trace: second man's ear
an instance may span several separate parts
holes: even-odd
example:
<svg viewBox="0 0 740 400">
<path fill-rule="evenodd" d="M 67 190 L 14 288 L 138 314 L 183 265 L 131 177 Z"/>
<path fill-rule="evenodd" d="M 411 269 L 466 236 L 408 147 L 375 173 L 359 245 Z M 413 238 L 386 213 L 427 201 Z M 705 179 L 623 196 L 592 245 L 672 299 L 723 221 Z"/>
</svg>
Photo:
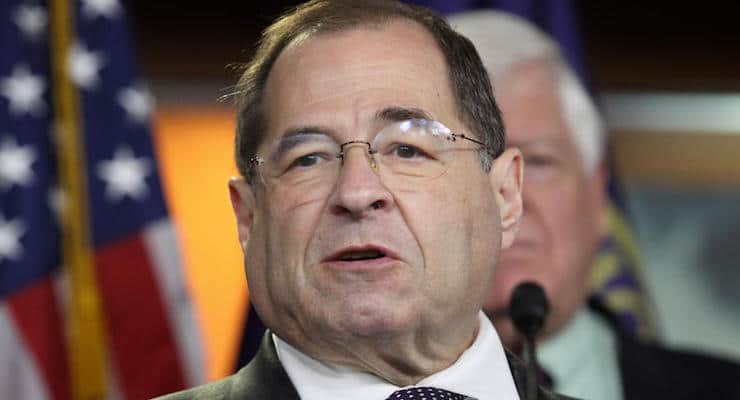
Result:
<svg viewBox="0 0 740 400">
<path fill-rule="evenodd" d="M 521 152 L 516 148 L 508 148 L 497 158 L 493 162 L 489 175 L 492 180 L 492 184 L 496 191 L 496 200 L 500 212 L 502 235 L 502 248 L 508 248 L 513 243 L 523 211 L 522 193 L 524 162 Z"/>
</svg>

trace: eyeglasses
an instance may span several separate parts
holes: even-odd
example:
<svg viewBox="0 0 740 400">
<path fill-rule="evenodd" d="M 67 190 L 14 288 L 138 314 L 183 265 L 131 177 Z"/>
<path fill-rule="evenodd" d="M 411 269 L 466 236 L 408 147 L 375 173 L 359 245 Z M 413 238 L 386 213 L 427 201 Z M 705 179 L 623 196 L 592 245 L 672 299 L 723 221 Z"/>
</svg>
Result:
<svg viewBox="0 0 740 400">
<path fill-rule="evenodd" d="M 373 141 L 352 140 L 340 144 L 324 133 L 300 133 L 286 137 L 269 147 L 265 156 L 255 156 L 250 161 L 250 169 L 255 167 L 264 184 L 288 187 L 297 191 L 315 191 L 319 189 L 334 186 L 349 150 L 356 146 L 366 146 L 365 153 L 372 169 L 379 175 L 384 183 L 396 182 L 400 184 L 437 178 L 446 173 L 454 164 L 458 158 L 456 152 L 470 150 L 484 151 L 495 159 L 496 155 L 482 142 L 462 134 L 456 134 L 440 122 L 423 119 L 409 119 L 388 125 L 375 135 Z"/>
</svg>

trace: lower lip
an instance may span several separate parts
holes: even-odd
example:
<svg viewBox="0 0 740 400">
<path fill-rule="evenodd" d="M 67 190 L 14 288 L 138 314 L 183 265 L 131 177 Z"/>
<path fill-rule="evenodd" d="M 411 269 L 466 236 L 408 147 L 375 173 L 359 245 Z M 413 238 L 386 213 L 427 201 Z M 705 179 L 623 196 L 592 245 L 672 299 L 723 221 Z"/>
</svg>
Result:
<svg viewBox="0 0 740 400">
<path fill-rule="evenodd" d="M 345 271 L 358 271 L 377 270 L 389 268 L 398 263 L 398 260 L 387 257 L 380 257 L 380 258 L 360 260 L 350 261 L 328 261 L 323 264 L 327 265 L 330 268 Z"/>
</svg>

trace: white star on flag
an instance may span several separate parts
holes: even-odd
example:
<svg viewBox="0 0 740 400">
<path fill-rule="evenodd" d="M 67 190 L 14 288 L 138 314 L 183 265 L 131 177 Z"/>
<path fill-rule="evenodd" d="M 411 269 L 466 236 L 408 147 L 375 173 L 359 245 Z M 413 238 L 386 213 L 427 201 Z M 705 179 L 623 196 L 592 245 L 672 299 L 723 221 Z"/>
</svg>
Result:
<svg viewBox="0 0 740 400">
<path fill-rule="evenodd" d="M 48 21 L 47 14 L 42 6 L 20 5 L 16 10 L 14 17 L 14 21 L 24 35 L 31 40 L 38 40 L 46 28 Z"/>
<path fill-rule="evenodd" d="M 19 147 L 16 141 L 10 136 L 5 136 L 0 144 L 0 190 L 5 191 L 15 184 L 22 186 L 30 182 L 33 176 L 31 165 L 36 159 L 35 151 L 31 145 L 21 146 Z"/>
<path fill-rule="evenodd" d="M 124 146 L 118 148 L 115 152 L 113 160 L 107 161 L 101 161 L 97 167 L 97 171 L 100 178 L 107 184 L 106 191 L 106 195 L 110 200 L 115 201 L 121 200 L 125 195 L 135 200 L 140 200 L 146 196 L 148 192 L 148 188 L 145 182 L 145 178 L 152 170 L 152 166 L 150 160 L 144 157 L 140 158 L 135 158 L 132 151 L 129 147 Z"/>
<path fill-rule="evenodd" d="M 119 90 L 118 96 L 118 103 L 126 110 L 128 117 L 137 122 L 142 124 L 147 122 L 154 106 L 154 98 L 146 88 L 142 85 L 136 85 Z"/>
<path fill-rule="evenodd" d="M 9 99 L 10 105 L 10 113 L 17 115 L 27 113 L 38 116 L 46 110 L 46 105 L 42 97 L 46 84 L 44 79 L 39 75 L 32 75 L 26 65 L 20 64 L 15 66 L 11 76 L 0 80 L 0 95 Z"/>
<path fill-rule="evenodd" d="M 102 16 L 111 19 L 115 18 L 121 11 L 121 7 L 118 0 L 82 0 L 82 11 L 84 16 L 89 19 L 93 19 L 99 16 Z"/>
<path fill-rule="evenodd" d="M 100 53 L 89 51 L 81 43 L 77 43 L 71 47 L 68 62 L 68 68 L 72 79 L 76 84 L 82 88 L 89 90 L 96 88 L 100 83 L 99 72 L 103 65 L 104 59 Z"/>
<path fill-rule="evenodd" d="M 4 215 L 0 212 L 0 262 L 4 259 L 13 260 L 19 260 L 22 254 L 23 249 L 20 243 L 20 237 L 24 234 L 26 229 L 24 223 L 19 219 L 14 219 L 10 221 L 6 221 Z"/>
</svg>

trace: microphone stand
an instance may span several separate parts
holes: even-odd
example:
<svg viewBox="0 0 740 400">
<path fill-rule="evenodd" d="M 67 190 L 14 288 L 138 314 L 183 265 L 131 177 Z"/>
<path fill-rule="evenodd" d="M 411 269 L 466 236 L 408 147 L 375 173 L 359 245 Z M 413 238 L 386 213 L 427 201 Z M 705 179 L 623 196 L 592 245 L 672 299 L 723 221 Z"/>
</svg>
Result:
<svg viewBox="0 0 740 400">
<path fill-rule="evenodd" d="M 523 356 L 526 367 L 526 391 L 527 399 L 537 400 L 538 377 L 538 371 L 537 367 L 538 365 L 534 338 L 530 337 L 525 337 L 524 343 Z"/>
</svg>

